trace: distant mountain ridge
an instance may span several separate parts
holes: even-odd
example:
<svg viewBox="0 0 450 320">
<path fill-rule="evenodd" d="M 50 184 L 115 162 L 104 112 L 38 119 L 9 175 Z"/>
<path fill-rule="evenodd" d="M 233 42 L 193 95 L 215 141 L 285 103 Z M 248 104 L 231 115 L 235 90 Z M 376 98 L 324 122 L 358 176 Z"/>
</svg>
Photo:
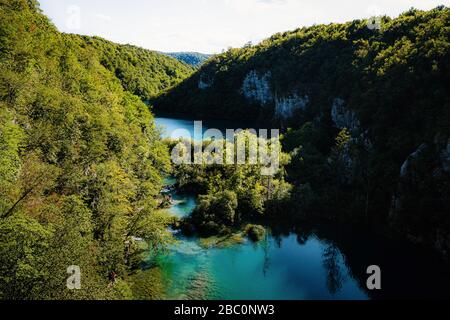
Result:
<svg viewBox="0 0 450 320">
<path fill-rule="evenodd" d="M 199 66 L 209 58 L 213 55 L 211 54 L 206 54 L 195 52 L 175 52 L 165 53 L 161 53 L 171 57 L 172 57 L 187 64 L 195 67 Z"/>
</svg>

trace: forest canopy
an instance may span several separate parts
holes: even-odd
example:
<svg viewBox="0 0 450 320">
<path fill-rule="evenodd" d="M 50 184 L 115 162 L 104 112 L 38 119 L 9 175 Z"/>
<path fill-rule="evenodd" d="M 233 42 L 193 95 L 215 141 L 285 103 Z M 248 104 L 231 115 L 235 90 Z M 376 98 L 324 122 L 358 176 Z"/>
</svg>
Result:
<svg viewBox="0 0 450 320">
<path fill-rule="evenodd" d="M 129 276 L 139 258 L 143 248 L 135 239 L 143 239 L 148 247 L 159 251 L 171 238 L 167 218 L 157 210 L 163 174 L 169 171 L 170 165 L 167 147 L 161 141 L 149 108 L 141 99 L 149 99 L 181 80 L 191 72 L 191 68 L 171 58 L 130 46 L 120 46 L 101 39 L 61 34 L 40 11 L 37 1 L 17 0 L 0 0 L 0 155 L 0 299 L 124 299 L 133 297 L 133 282 Z M 80 290 L 66 290 L 67 268 L 73 265 L 80 266 L 83 286 Z M 153 287 L 157 287 L 159 279 L 155 276 Z M 108 285 L 114 280 L 116 285 Z"/>
</svg>

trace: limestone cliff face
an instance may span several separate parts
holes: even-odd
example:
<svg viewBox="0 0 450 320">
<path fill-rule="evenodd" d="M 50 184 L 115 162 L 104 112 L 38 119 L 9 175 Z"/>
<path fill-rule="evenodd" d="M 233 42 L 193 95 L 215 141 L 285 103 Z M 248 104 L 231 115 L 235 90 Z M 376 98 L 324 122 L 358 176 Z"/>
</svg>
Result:
<svg viewBox="0 0 450 320">
<path fill-rule="evenodd" d="M 339 156 L 341 162 L 344 166 L 346 172 L 345 176 L 341 177 L 342 181 L 349 183 L 355 178 L 354 175 L 353 168 L 361 162 L 359 158 L 353 154 L 352 150 L 358 149 L 365 152 L 370 153 L 373 151 L 373 145 L 369 137 L 369 131 L 363 129 L 359 120 L 355 112 L 346 107 L 346 104 L 344 100 L 340 98 L 335 98 L 331 106 L 331 118 L 336 128 L 341 129 L 347 129 L 350 135 L 350 139 L 343 149 Z"/>
<path fill-rule="evenodd" d="M 296 110 L 305 110 L 309 102 L 309 97 L 306 95 L 302 97 L 296 93 L 283 97 L 277 97 L 275 100 L 275 115 L 279 118 L 286 119 L 293 116 Z"/>
<path fill-rule="evenodd" d="M 417 199 L 443 199 L 442 207 L 448 206 L 448 187 L 446 187 L 450 178 L 450 137 L 444 138 L 440 137 L 431 142 L 420 144 L 405 160 L 400 169 L 399 176 L 399 182 L 395 193 L 392 198 L 392 203 L 390 213 L 391 223 L 404 233 L 411 239 L 417 242 L 426 243 L 432 246 L 441 253 L 443 257 L 450 258 L 450 219 L 440 218 L 440 223 L 432 227 L 430 232 L 419 232 L 416 230 L 417 226 L 410 227 L 411 215 L 416 215 L 415 209 L 423 203 Z M 423 208 L 418 209 L 422 211 L 426 211 L 427 220 L 433 221 L 433 217 L 435 214 L 439 215 L 443 208 L 434 208 L 427 210 Z M 429 190 L 433 190 L 431 194 Z"/>
<path fill-rule="evenodd" d="M 341 129 L 346 128 L 352 133 L 355 133 L 360 130 L 361 125 L 356 115 L 353 111 L 346 108 L 344 99 L 336 98 L 333 102 L 331 110 L 331 117 L 336 126 Z"/>
<path fill-rule="evenodd" d="M 246 76 L 242 84 L 241 93 L 248 99 L 258 102 L 260 106 L 274 105 L 274 110 L 276 118 L 286 119 L 292 116 L 296 110 L 304 110 L 307 106 L 309 102 L 309 97 L 306 95 L 302 96 L 295 92 L 286 95 L 280 95 L 273 91 L 270 82 L 272 75 L 270 71 L 263 73 L 259 73 L 255 70 L 251 70 Z"/>
<path fill-rule="evenodd" d="M 401 167 L 400 172 L 400 177 L 405 177 L 409 174 L 410 174 L 412 170 L 411 169 L 413 163 L 425 152 L 428 147 L 427 143 L 423 143 L 411 154 L 410 154 Z"/>
<path fill-rule="evenodd" d="M 413 174 L 413 167 L 421 156 L 427 151 L 428 145 L 425 143 L 423 143 L 413 152 L 408 156 L 402 165 L 400 169 L 399 176 L 403 181 L 398 184 L 396 193 L 392 196 L 392 205 L 391 209 L 390 214 L 392 221 L 397 220 L 397 215 L 399 211 L 403 210 L 405 201 L 404 197 L 405 189 L 408 183 L 405 183 L 408 177 Z"/>
<path fill-rule="evenodd" d="M 244 96 L 249 99 L 255 100 L 261 105 L 266 105 L 273 102 L 274 98 L 272 92 L 271 85 L 270 87 L 271 72 L 269 71 L 263 74 L 259 74 L 257 71 L 253 70 L 248 73 L 243 82 L 241 91 Z"/>
<path fill-rule="evenodd" d="M 390 216 L 392 225 L 411 240 L 433 247 L 444 257 L 450 259 L 450 218 L 442 218 L 442 214 L 449 205 L 448 201 L 450 174 L 450 137 L 443 135 L 437 135 L 433 141 L 423 142 L 406 157 L 399 169 L 399 181 L 395 192 L 392 197 Z M 369 153 L 376 152 L 369 138 L 369 131 L 363 128 L 355 112 L 347 108 L 344 99 L 335 98 L 330 109 L 332 122 L 339 129 L 347 129 L 351 137 L 338 156 L 338 160 L 343 166 L 340 178 L 342 184 L 351 184 L 355 176 L 354 168 L 367 167 L 367 163 L 360 163 L 361 159 L 351 151 L 356 147 Z M 415 219 L 426 221 L 431 225 L 423 226 L 418 226 L 414 223 Z M 440 205 L 428 207 L 430 203 L 437 204 L 439 200 Z M 435 219 L 440 224 L 433 224 Z M 331 156 L 328 161 L 333 161 Z"/>
</svg>

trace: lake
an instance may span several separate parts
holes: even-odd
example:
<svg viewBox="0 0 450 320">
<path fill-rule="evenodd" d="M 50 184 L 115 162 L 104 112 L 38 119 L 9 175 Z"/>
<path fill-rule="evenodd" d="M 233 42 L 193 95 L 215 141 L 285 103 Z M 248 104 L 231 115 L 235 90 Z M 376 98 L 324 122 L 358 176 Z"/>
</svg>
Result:
<svg viewBox="0 0 450 320">
<path fill-rule="evenodd" d="M 199 142 L 204 134 L 204 139 L 208 139 L 212 135 L 207 133 L 207 129 L 218 129 L 225 137 L 226 129 L 248 129 L 254 127 L 242 122 L 214 120 L 202 121 L 201 127 L 196 134 L 194 127 L 194 120 L 162 117 L 156 117 L 155 121 L 158 128 L 160 129 L 162 138 L 170 138 L 174 139 L 185 138 L 191 138 Z"/>
<path fill-rule="evenodd" d="M 437 255 L 403 240 L 383 237 L 375 230 L 363 230 L 333 226 L 267 226 L 268 234 L 263 241 L 256 243 L 247 240 L 243 243 L 235 244 L 222 248 L 215 247 L 207 248 L 201 245 L 201 240 L 195 237 L 189 238 L 178 233 L 174 235 L 180 241 L 171 247 L 168 253 L 159 256 L 150 262 L 161 267 L 166 286 L 168 299 L 266 299 L 285 300 L 344 299 L 359 300 L 393 298 L 449 297 L 450 279 L 448 267 L 440 261 Z M 195 196 L 178 194 L 174 191 L 173 196 L 175 203 L 170 209 L 171 214 L 182 217 L 190 214 L 195 207 L 196 201 Z M 382 274 L 382 290 L 371 291 L 366 288 L 367 267 L 374 264 L 380 266 Z M 191 121 L 158 118 L 156 123 L 163 124 L 172 129 L 179 127 L 193 130 Z M 174 183 L 168 179 L 167 183 Z"/>
</svg>

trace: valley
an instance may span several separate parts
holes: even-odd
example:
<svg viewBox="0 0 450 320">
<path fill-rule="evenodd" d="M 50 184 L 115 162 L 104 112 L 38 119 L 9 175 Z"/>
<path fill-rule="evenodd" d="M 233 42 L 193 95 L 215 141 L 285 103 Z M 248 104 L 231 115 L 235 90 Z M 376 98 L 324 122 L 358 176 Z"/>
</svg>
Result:
<svg viewBox="0 0 450 320">
<path fill-rule="evenodd" d="M 275 34 L 259 42 L 209 55 L 187 52 L 162 53 L 128 44 L 118 44 L 100 37 L 60 32 L 35 0 L 0 0 L 0 300 L 234 300 L 354 300 L 424 298 L 450 298 L 450 94 L 450 9 L 442 5 L 429 10 L 410 9 L 395 17 L 380 17 L 380 28 L 368 28 L 368 19 L 357 19 L 344 23 L 317 24 Z M 381 291 L 367 288 L 367 267 L 375 265 L 381 269 Z M 245 129 L 232 137 L 199 137 L 209 129 Z M 67 287 L 67 269 L 78 271 L 79 285 Z M 275 130 L 277 138 L 258 137 L 249 128 Z M 186 161 L 174 162 L 174 149 Z M 194 121 L 202 121 L 202 128 L 195 132 Z M 272 162 L 249 161 L 261 157 Z M 209 153 L 188 152 L 207 149 Z"/>
</svg>

